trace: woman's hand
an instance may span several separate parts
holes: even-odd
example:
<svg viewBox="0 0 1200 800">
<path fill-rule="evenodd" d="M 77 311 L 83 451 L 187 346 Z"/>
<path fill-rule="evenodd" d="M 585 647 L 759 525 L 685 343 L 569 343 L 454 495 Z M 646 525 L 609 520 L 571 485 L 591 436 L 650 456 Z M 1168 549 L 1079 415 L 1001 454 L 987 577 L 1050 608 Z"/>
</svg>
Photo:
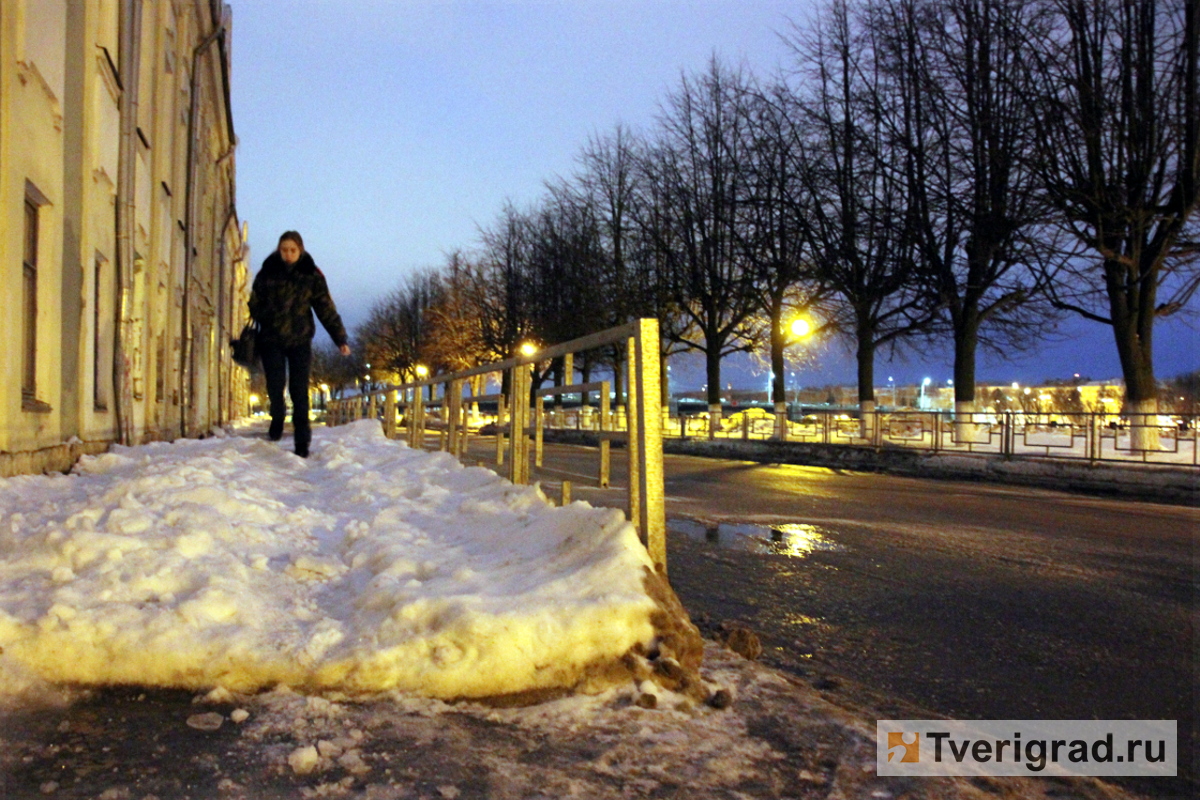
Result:
<svg viewBox="0 0 1200 800">
<path fill-rule="evenodd" d="M 351 353 L 351 349 L 348 344 L 344 344 L 339 348 L 339 352 L 344 356 L 349 356 Z"/>
</svg>

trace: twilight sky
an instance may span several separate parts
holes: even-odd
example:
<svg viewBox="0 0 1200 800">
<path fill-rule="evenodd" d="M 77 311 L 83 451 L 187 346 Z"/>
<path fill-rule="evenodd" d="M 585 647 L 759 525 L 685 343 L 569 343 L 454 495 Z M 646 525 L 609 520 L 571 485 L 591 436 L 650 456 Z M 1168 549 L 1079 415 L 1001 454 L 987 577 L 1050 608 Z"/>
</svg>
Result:
<svg viewBox="0 0 1200 800">
<path fill-rule="evenodd" d="M 661 101 L 684 72 L 701 70 L 714 52 L 765 77 L 789 59 L 777 34 L 805 21 L 817 3 L 808 0 L 233 0 L 233 104 L 237 136 L 238 212 L 249 224 L 254 272 L 285 229 L 297 229 L 325 273 L 348 328 L 362 321 L 371 303 L 399 285 L 408 270 L 441 265 L 445 252 L 476 247 L 479 227 L 491 225 L 507 198 L 521 207 L 540 198 L 544 180 L 571 173 L 588 135 L 608 133 L 618 122 L 640 131 L 652 127 Z M 1028 382 L 1080 373 L 1100 380 L 1121 374 L 1108 328 L 1073 321 L 1063 327 L 1061 339 L 1011 363 L 982 353 L 979 381 Z M 1195 320 L 1162 322 L 1156 330 L 1156 356 L 1160 378 L 1200 368 L 1200 336 Z M 951 377 L 951 355 L 926 351 L 877 365 L 877 383 Z M 815 363 L 799 371 L 801 383 L 853 382 L 852 351 L 833 342 L 817 350 Z M 673 372 L 683 385 L 703 383 L 702 368 L 681 361 Z M 737 386 L 754 386 L 766 380 L 731 362 L 728 378 Z"/>
</svg>

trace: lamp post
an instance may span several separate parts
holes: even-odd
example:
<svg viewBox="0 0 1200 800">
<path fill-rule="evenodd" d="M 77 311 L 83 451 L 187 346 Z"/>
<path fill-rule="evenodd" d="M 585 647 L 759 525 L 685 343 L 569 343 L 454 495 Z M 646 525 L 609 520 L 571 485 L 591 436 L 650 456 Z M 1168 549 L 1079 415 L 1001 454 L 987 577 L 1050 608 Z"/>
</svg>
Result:
<svg viewBox="0 0 1200 800">
<path fill-rule="evenodd" d="M 805 317 L 795 317 L 785 326 L 785 335 L 784 348 L 793 344 L 797 344 L 810 335 L 812 331 L 812 324 Z M 783 397 L 775 402 L 776 427 L 775 438 L 781 441 L 785 441 L 787 437 L 787 426 L 786 371 L 781 371 L 780 380 L 783 385 Z M 793 382 L 796 373 L 792 371 Z M 799 391 L 794 386 L 794 391 Z"/>
</svg>

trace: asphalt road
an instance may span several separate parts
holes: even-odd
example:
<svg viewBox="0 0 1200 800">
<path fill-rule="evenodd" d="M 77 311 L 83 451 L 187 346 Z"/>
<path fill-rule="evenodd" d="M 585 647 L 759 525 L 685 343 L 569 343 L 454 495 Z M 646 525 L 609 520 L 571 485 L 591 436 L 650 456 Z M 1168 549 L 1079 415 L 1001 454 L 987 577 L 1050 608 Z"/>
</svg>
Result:
<svg viewBox="0 0 1200 800">
<path fill-rule="evenodd" d="M 667 455 L 665 459 L 669 574 L 679 596 L 701 626 L 735 619 L 757 631 L 764 645 L 762 660 L 888 715 L 922 709 L 933 715 L 969 719 L 1175 719 L 1179 721 L 1180 779 L 1121 780 L 1122 785 L 1159 797 L 1200 797 L 1197 779 L 1197 590 L 1196 545 L 1200 535 L 1200 509 L 1075 495 L 1054 491 Z M 624 504 L 624 451 L 613 450 L 612 489 L 594 488 L 596 450 L 566 445 L 547 445 L 546 470 L 534 476 L 552 496 L 563 476 L 572 481 L 573 498 L 618 507 Z M 476 459 L 491 463 L 495 452 L 481 439 Z"/>
</svg>

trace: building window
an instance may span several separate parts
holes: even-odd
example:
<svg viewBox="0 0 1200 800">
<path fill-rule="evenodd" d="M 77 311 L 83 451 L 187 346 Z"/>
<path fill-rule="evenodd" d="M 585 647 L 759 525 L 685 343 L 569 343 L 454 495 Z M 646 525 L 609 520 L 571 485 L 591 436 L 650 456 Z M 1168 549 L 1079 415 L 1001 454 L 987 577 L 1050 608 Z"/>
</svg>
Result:
<svg viewBox="0 0 1200 800">
<path fill-rule="evenodd" d="M 24 214 L 23 281 L 22 321 L 22 399 L 25 406 L 36 401 L 37 350 L 37 311 L 39 208 L 32 198 L 26 197 Z"/>
<path fill-rule="evenodd" d="M 104 300 L 109 297 L 108 284 L 108 260 L 98 252 L 94 261 L 93 318 L 93 387 L 94 407 L 95 411 L 107 411 L 109 392 L 113 379 L 110 342 L 111 316 L 108 312 L 108 305 Z"/>
<path fill-rule="evenodd" d="M 156 338 L 155 357 L 155 402 L 160 404 L 164 402 L 165 394 L 165 370 L 166 366 L 165 357 L 165 338 L 163 333 L 159 333 Z"/>
</svg>

